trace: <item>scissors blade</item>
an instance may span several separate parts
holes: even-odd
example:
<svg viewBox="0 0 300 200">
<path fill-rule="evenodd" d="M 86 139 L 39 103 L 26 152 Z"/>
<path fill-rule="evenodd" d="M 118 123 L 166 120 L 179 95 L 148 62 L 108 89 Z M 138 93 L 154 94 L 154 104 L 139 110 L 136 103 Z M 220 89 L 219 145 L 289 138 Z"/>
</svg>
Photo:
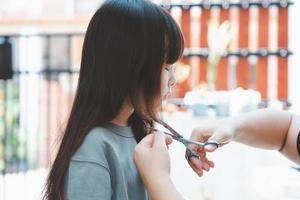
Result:
<svg viewBox="0 0 300 200">
<path fill-rule="evenodd" d="M 222 145 L 221 144 L 215 141 L 211 141 L 201 142 L 190 140 L 184 138 L 180 138 L 181 142 L 186 146 L 192 144 L 196 145 L 203 148 L 209 145 L 213 145 L 217 148 L 218 148 Z"/>
<path fill-rule="evenodd" d="M 165 122 L 161 120 L 156 120 L 156 122 L 160 124 L 170 131 L 172 134 L 162 131 L 165 134 L 169 135 L 174 139 L 180 142 L 186 146 L 187 147 L 188 145 L 193 144 L 198 146 L 202 148 L 203 148 L 208 145 L 215 145 L 216 149 L 217 148 L 221 146 L 220 143 L 219 143 L 215 141 L 197 142 L 198 141 L 189 140 L 185 138 L 175 130 L 169 125 Z M 159 130 L 154 128 L 150 128 L 155 131 L 161 131 Z"/>
<path fill-rule="evenodd" d="M 172 134 L 158 129 L 150 127 L 147 127 L 151 130 L 157 132 L 161 132 L 172 137 L 174 139 L 178 141 L 180 141 L 178 140 L 181 139 L 176 136 Z"/>
<path fill-rule="evenodd" d="M 181 143 L 182 143 L 186 146 L 193 144 L 198 146 L 201 147 L 205 147 L 206 143 L 200 142 L 189 140 L 185 138 L 181 138 L 179 139 Z"/>
<path fill-rule="evenodd" d="M 175 134 L 173 135 L 179 138 L 183 138 L 184 137 L 180 134 L 169 125 L 165 122 L 161 120 L 157 120 L 158 123 L 162 125 L 167 129 L 173 134 Z"/>
</svg>

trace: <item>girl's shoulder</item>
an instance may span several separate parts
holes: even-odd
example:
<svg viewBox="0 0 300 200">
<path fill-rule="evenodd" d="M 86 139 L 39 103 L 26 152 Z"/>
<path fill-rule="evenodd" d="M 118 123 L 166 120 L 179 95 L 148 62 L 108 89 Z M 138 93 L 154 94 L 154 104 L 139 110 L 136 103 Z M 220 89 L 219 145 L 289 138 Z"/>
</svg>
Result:
<svg viewBox="0 0 300 200">
<path fill-rule="evenodd" d="M 110 141 L 111 134 L 103 127 L 96 127 L 92 129 L 91 129 L 87 135 L 86 136 L 83 142 L 73 156 L 71 160 L 75 161 L 88 162 L 92 162 L 97 163 L 102 165 L 106 165 L 108 157 L 107 152 L 111 152 L 112 145 Z"/>
<path fill-rule="evenodd" d="M 72 158 L 72 160 L 81 161 L 94 162 L 106 166 L 113 160 L 118 160 L 121 154 L 123 155 L 127 153 L 127 154 L 131 156 L 135 145 L 136 145 L 136 141 L 134 138 L 132 130 L 130 127 L 123 127 L 112 124 L 107 124 L 109 125 L 99 127 L 95 127 L 89 131 L 84 140 Z"/>
</svg>

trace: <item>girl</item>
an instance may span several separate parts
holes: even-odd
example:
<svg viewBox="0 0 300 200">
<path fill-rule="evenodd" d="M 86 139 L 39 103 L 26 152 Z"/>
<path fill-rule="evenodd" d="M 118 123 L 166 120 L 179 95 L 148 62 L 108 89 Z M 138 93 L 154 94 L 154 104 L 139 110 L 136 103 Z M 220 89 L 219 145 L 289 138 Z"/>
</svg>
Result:
<svg viewBox="0 0 300 200">
<path fill-rule="evenodd" d="M 105 2 L 94 15 L 89 24 L 84 41 L 79 79 L 76 95 L 59 150 L 48 177 L 46 187 L 44 199 L 53 200 L 107 200 L 111 199 L 138 200 L 148 199 L 144 186 L 138 174 L 133 161 L 133 153 L 135 145 L 148 133 L 146 127 L 151 127 L 161 105 L 161 100 L 167 95 L 175 81 L 171 65 L 179 59 L 183 51 L 183 37 L 178 25 L 168 13 L 160 7 L 146 0 L 111 0 Z"/>
</svg>

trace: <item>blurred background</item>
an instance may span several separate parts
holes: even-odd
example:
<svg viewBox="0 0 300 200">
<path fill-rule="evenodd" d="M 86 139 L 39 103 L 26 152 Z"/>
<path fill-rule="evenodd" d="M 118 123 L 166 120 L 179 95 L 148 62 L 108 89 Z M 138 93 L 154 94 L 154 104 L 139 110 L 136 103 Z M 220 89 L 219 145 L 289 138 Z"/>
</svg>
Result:
<svg viewBox="0 0 300 200">
<path fill-rule="evenodd" d="M 177 84 L 172 95 L 164 104 L 164 116 L 166 121 L 181 133 L 188 137 L 192 129 L 201 123 L 223 117 L 232 116 L 262 108 L 284 109 L 300 114 L 300 66 L 300 50 L 299 29 L 300 8 L 299 3 L 286 0 L 235 1 L 231 0 L 172 0 L 154 1 L 164 7 L 172 14 L 182 29 L 185 39 L 185 49 L 183 57 L 176 65 Z M 17 199 L 30 200 L 41 199 L 42 190 L 51 162 L 55 156 L 56 150 L 69 113 L 76 88 L 80 64 L 82 43 L 86 28 L 92 15 L 103 1 L 99 0 L 0 0 L 0 185 L 0 200 L 13 200 Z M 199 179 L 188 166 L 184 157 L 184 147 L 175 142 L 170 148 L 172 167 L 172 178 L 179 191 L 189 200 L 293 200 L 300 199 L 300 177 L 299 168 L 275 152 L 260 150 L 233 143 L 208 156 L 216 163 L 216 167 Z"/>
</svg>

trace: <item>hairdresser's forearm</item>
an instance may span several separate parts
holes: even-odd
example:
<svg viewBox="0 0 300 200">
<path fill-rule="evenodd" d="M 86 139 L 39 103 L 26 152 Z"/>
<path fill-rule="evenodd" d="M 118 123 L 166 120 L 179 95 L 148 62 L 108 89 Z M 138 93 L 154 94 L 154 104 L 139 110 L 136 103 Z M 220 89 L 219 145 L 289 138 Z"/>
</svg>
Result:
<svg viewBox="0 0 300 200">
<path fill-rule="evenodd" d="M 283 146 L 288 134 L 292 119 L 292 115 L 290 113 L 283 111 L 272 110 L 266 109 L 255 111 L 250 113 L 244 114 L 235 118 L 234 120 L 236 124 L 235 127 L 235 131 L 233 140 L 244 144 L 260 148 L 269 149 L 280 150 Z"/>
<path fill-rule="evenodd" d="M 292 115 L 292 117 L 289 129 L 284 143 L 280 151 L 282 154 L 299 165 L 300 165 L 300 157 L 298 153 L 297 146 L 297 139 L 300 129 L 300 116 L 296 115 Z"/>
<path fill-rule="evenodd" d="M 149 194 L 151 200 L 184 200 L 184 199 L 176 189 L 172 182 L 168 176 L 161 176 L 159 177 L 158 177 L 153 181 L 146 184 Z"/>
</svg>

